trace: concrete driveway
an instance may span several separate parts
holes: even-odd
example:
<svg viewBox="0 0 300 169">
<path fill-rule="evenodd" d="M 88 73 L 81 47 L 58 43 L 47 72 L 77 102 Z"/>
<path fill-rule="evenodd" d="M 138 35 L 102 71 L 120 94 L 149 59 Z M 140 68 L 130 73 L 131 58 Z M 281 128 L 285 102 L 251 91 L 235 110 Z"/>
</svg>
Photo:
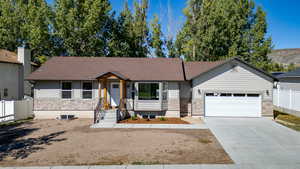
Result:
<svg viewBox="0 0 300 169">
<path fill-rule="evenodd" d="M 284 168 L 300 168 L 300 132 L 298 132 L 283 126 L 276 123 L 270 118 L 206 118 L 206 123 L 235 163 L 235 164 L 249 166 L 268 166 L 268 168 L 279 168 L 284 166 Z"/>
</svg>

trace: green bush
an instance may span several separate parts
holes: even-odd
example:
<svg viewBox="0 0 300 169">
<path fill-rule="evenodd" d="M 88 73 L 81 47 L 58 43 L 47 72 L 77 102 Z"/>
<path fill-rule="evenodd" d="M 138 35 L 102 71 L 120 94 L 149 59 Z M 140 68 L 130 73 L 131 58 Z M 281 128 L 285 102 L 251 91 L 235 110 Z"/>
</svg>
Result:
<svg viewBox="0 0 300 169">
<path fill-rule="evenodd" d="M 137 115 L 133 115 L 135 116 L 131 116 L 131 120 L 137 120 L 137 118 L 138 120 Z"/>
<path fill-rule="evenodd" d="M 164 117 L 160 117 L 159 120 L 161 121 L 165 121 L 168 120 Z"/>
</svg>

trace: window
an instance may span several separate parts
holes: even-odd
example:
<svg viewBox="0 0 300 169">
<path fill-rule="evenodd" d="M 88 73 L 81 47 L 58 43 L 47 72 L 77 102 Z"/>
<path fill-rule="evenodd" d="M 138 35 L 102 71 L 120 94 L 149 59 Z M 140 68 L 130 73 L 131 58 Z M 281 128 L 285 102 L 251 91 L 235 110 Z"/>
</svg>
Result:
<svg viewBox="0 0 300 169">
<path fill-rule="evenodd" d="M 259 94 L 247 94 L 248 97 L 259 97 Z"/>
<path fill-rule="evenodd" d="M 4 88 L 4 94 L 3 92 L 4 97 L 8 97 L 8 89 L 6 88 Z"/>
<path fill-rule="evenodd" d="M 82 85 L 82 98 L 85 99 L 92 99 L 92 82 L 83 82 Z"/>
<path fill-rule="evenodd" d="M 241 93 L 236 93 L 232 95 L 234 95 L 234 97 L 245 97 L 245 94 Z"/>
<path fill-rule="evenodd" d="M 72 98 L 72 82 L 62 82 L 61 87 L 62 98 L 64 99 L 68 99 Z"/>
<path fill-rule="evenodd" d="M 138 99 L 141 100 L 159 100 L 159 83 L 139 83 L 138 86 Z"/>
<path fill-rule="evenodd" d="M 215 96 L 214 93 L 206 93 L 206 96 Z"/>
<path fill-rule="evenodd" d="M 119 84 L 112 84 L 112 88 L 119 88 Z"/>
<path fill-rule="evenodd" d="M 220 96 L 227 97 L 231 97 L 233 95 L 230 93 L 221 93 Z"/>
</svg>

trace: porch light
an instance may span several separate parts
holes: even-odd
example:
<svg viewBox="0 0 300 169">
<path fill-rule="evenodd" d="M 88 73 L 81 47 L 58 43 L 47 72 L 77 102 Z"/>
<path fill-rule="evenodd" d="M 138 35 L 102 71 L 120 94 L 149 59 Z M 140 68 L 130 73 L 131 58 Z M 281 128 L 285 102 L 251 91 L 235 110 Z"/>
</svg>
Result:
<svg viewBox="0 0 300 169">
<path fill-rule="evenodd" d="M 198 89 L 198 93 L 200 96 L 201 92 L 201 89 Z"/>
<path fill-rule="evenodd" d="M 269 90 L 266 90 L 266 93 L 268 97 L 269 95 Z"/>
</svg>

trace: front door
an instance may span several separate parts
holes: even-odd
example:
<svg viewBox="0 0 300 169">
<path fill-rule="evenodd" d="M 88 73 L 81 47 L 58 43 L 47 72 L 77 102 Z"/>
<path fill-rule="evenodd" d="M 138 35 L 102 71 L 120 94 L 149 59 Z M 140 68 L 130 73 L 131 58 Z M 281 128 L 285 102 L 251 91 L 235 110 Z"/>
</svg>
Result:
<svg viewBox="0 0 300 169">
<path fill-rule="evenodd" d="M 120 100 L 120 87 L 119 83 L 111 83 L 110 94 L 111 92 L 111 106 L 114 107 L 119 106 Z"/>
</svg>

